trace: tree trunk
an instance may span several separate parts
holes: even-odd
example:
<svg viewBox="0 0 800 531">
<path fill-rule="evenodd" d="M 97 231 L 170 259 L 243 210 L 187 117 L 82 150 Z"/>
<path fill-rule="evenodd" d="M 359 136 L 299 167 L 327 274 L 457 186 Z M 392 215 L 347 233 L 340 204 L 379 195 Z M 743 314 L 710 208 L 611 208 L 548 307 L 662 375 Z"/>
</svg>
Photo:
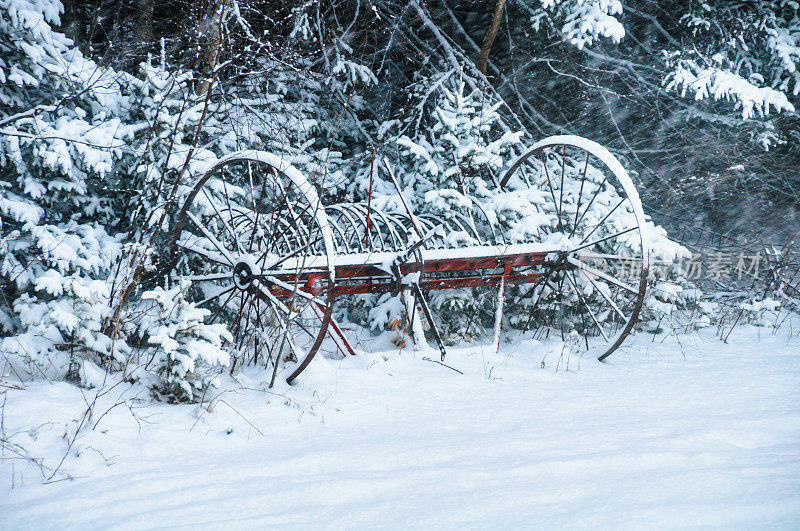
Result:
<svg viewBox="0 0 800 531">
<path fill-rule="evenodd" d="M 477 65 L 479 71 L 485 75 L 487 67 L 488 59 L 491 48 L 498 32 L 506 0 L 498 0 L 496 4 L 492 21 L 490 28 L 482 44 L 479 59 Z"/>
<path fill-rule="evenodd" d="M 205 31 L 206 43 L 206 50 L 203 61 L 203 78 L 197 89 L 197 94 L 202 95 L 212 88 L 213 83 L 214 71 L 219 61 L 222 49 L 222 35 L 224 23 L 229 13 L 228 0 L 220 0 L 216 5 L 213 11 L 206 17 L 202 24 L 206 27 Z"/>
<path fill-rule="evenodd" d="M 136 20 L 135 34 L 139 48 L 143 51 L 149 49 L 153 41 L 153 22 L 154 0 L 136 0 L 135 6 L 136 12 L 135 22 Z"/>
<path fill-rule="evenodd" d="M 64 0 L 63 4 L 64 14 L 61 18 L 62 29 L 67 36 L 72 39 L 76 46 L 80 48 L 82 46 L 84 38 L 83 33 L 85 22 L 84 13 L 85 7 L 76 0 Z"/>
</svg>

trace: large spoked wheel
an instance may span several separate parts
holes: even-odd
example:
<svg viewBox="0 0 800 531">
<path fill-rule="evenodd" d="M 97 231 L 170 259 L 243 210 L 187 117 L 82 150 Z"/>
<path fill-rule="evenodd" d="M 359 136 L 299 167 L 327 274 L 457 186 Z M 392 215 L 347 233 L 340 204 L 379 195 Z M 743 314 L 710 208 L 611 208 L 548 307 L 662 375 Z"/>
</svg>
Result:
<svg viewBox="0 0 800 531">
<path fill-rule="evenodd" d="M 560 333 L 562 340 L 577 337 L 574 348 L 603 360 L 619 347 L 635 325 L 644 300 L 649 268 L 649 247 L 644 213 L 634 185 L 621 164 L 601 145 L 580 137 L 556 135 L 539 142 L 513 164 L 500 183 L 505 191 L 525 195 L 543 216 L 536 230 L 538 239 L 554 252 L 548 254 L 540 283 L 513 289 L 511 306 L 516 307 L 510 324 L 524 330 L 534 330 L 542 337 Z"/>
<path fill-rule="evenodd" d="M 192 283 L 188 296 L 191 302 L 210 311 L 206 322 L 225 321 L 234 337 L 234 359 L 241 363 L 262 363 L 273 368 L 274 375 L 282 363 L 297 362 L 296 368 L 287 379 L 289 383 L 298 376 L 320 349 L 330 322 L 333 307 L 334 249 L 328 220 L 315 189 L 299 171 L 273 154 L 255 151 L 233 153 L 222 159 L 203 175 L 190 192 L 176 219 L 172 234 L 172 247 L 174 271 Z"/>
</svg>

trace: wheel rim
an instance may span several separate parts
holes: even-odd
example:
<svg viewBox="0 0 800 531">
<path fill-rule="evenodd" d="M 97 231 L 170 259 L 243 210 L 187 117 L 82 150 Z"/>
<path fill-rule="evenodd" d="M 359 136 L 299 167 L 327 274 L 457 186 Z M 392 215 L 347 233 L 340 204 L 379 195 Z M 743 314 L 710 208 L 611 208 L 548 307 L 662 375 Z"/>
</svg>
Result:
<svg viewBox="0 0 800 531">
<path fill-rule="evenodd" d="M 619 347 L 635 325 L 645 296 L 649 266 L 649 246 L 646 222 L 635 187 L 621 164 L 603 146 L 579 137 L 560 136 L 546 139 L 536 144 L 516 161 L 501 181 L 501 186 L 513 193 L 532 189 L 537 210 L 546 216 L 548 222 L 538 226 L 537 237 L 557 251 L 549 254 L 544 270 L 544 279 L 539 285 L 517 287 L 511 298 L 513 306 L 520 307 L 511 324 L 523 329 L 535 328 L 538 335 L 549 336 L 554 332 L 566 339 L 575 330 L 581 337 L 574 347 L 583 354 L 588 353 L 602 360 Z"/>
<path fill-rule="evenodd" d="M 206 321 L 225 321 L 234 337 L 234 362 L 272 365 L 274 375 L 281 363 L 289 360 L 299 362 L 288 381 L 297 377 L 320 349 L 330 321 L 333 306 L 334 252 L 328 221 L 315 190 L 296 169 L 269 153 L 250 151 L 236 153 L 221 160 L 205 173 L 190 192 L 177 217 L 172 236 L 175 271 L 193 283 L 187 296 L 192 302 L 210 311 Z"/>
</svg>

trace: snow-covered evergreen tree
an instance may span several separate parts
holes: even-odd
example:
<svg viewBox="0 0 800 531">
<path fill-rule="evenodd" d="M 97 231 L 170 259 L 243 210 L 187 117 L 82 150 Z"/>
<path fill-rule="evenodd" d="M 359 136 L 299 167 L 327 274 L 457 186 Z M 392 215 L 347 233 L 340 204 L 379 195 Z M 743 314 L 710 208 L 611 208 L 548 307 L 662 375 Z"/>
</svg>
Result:
<svg viewBox="0 0 800 531">
<path fill-rule="evenodd" d="M 124 343 L 118 344 L 103 331 L 111 288 L 104 282 L 121 251 L 120 240 L 112 234 L 118 212 L 116 166 L 129 154 L 126 143 L 134 129 L 122 120 L 130 103 L 119 87 L 128 79 L 85 58 L 65 36 L 52 28 L 59 25 L 60 3 L 47 0 L 4 0 L 0 5 L 0 154 L 2 237 L 0 241 L 0 278 L 2 293 L 0 320 L 4 336 L 0 348 L 16 371 L 64 377 L 71 358 L 90 356 L 105 362 L 124 351 Z"/>
<path fill-rule="evenodd" d="M 159 287 L 142 294 L 142 301 L 153 301 L 153 305 L 141 323 L 142 329 L 147 335 L 148 343 L 155 346 L 155 364 L 160 380 L 156 385 L 158 395 L 170 401 L 194 401 L 201 400 L 209 387 L 216 385 L 218 375 L 213 372 L 213 367 L 224 367 L 229 364 L 230 356 L 222 347 L 224 341 L 232 341 L 233 337 L 224 324 L 207 324 L 203 321 L 211 312 L 185 300 L 185 295 L 191 284 L 187 281 L 182 281 L 169 291 Z"/>
<path fill-rule="evenodd" d="M 430 214 L 438 218 L 448 219 L 460 213 L 465 216 L 471 215 L 473 198 L 488 198 L 491 194 L 492 182 L 504 165 L 506 158 L 520 142 L 523 132 L 503 132 L 499 125 L 501 119 L 497 111 L 501 103 L 490 100 L 482 93 L 466 91 L 463 81 L 451 87 L 443 86 L 430 116 L 412 139 L 405 133 L 395 140 L 399 147 L 403 164 L 402 183 L 416 203 L 419 215 Z M 452 238 L 465 237 L 453 234 Z"/>
<path fill-rule="evenodd" d="M 496 187 L 496 177 L 521 141 L 522 133 L 504 130 L 498 110 L 500 104 L 479 91 L 469 91 L 462 80 L 442 84 L 422 116 L 411 116 L 408 120 L 409 127 L 395 139 L 400 155 L 399 179 L 405 196 L 411 200 L 416 215 L 432 224 L 452 222 L 454 226 L 464 226 L 466 230 L 449 231 L 443 238 L 444 245 L 454 248 L 478 244 L 477 235 L 491 231 L 488 226 L 498 221 L 489 203 Z M 431 302 L 442 321 L 437 324 L 452 341 L 474 338 L 484 333 L 485 318 L 491 315 L 494 302 L 484 289 L 461 289 L 433 293 Z M 390 209 L 404 212 L 390 185 L 383 188 L 392 198 L 378 198 L 379 203 L 387 202 Z M 391 321 L 391 315 L 373 311 L 371 316 L 375 325 Z M 385 302 L 382 307 L 397 308 Z M 477 203 L 487 203 L 484 209 Z"/>
</svg>

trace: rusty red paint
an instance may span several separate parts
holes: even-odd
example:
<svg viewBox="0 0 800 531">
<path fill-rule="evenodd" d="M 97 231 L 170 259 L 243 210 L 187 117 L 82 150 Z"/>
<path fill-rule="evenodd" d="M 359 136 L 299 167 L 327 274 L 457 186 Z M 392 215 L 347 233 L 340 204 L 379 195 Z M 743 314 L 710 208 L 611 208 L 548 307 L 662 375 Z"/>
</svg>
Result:
<svg viewBox="0 0 800 531">
<path fill-rule="evenodd" d="M 458 258 L 431 260 L 424 263 L 423 278 L 420 282 L 420 287 L 425 290 L 455 289 L 462 288 L 498 286 L 504 276 L 506 284 L 514 285 L 540 282 L 543 272 L 512 273 L 512 268 L 537 266 L 543 264 L 546 256 L 545 252 L 472 258 Z M 395 280 L 386 272 L 372 264 L 337 266 L 334 294 L 340 296 L 392 292 L 395 288 Z M 315 272 L 302 275 L 287 274 L 278 276 L 282 281 L 293 284 L 304 285 L 303 290 L 316 296 L 326 293 L 329 283 L 329 276 L 323 272 Z M 293 296 L 293 292 L 282 288 L 270 287 L 272 294 L 279 298 L 289 298 Z M 402 265 L 400 269 L 403 274 L 419 271 L 419 262 L 409 262 Z M 476 273 L 457 276 L 441 276 L 440 273 Z"/>
</svg>

